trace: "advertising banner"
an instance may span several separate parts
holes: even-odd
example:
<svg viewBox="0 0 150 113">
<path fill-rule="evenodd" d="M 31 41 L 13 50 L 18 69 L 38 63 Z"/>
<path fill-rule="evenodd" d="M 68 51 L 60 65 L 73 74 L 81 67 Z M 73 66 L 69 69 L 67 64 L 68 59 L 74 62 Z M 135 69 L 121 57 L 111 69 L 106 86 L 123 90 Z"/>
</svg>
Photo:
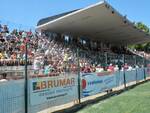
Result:
<svg viewBox="0 0 150 113">
<path fill-rule="evenodd" d="M 110 89 L 114 87 L 116 87 L 117 83 L 116 81 L 116 77 L 115 73 L 82 73 L 82 97 L 91 96 L 89 95 L 94 95 L 105 90 Z"/>
<path fill-rule="evenodd" d="M 24 81 L 22 80 L 11 80 L 9 81 L 8 81 L 0 83 L 0 113 L 24 113 Z"/>
<path fill-rule="evenodd" d="M 78 99 L 78 89 L 77 84 L 78 86 L 77 76 L 57 76 L 55 77 L 35 78 L 30 80 L 30 104 L 33 105 L 37 105 L 48 102 L 49 103 L 56 103 L 52 105 L 59 105 L 64 104 L 68 102 L 70 102 L 76 99 Z"/>
<path fill-rule="evenodd" d="M 139 81 L 144 79 L 144 68 L 138 68 L 137 71 L 137 80 Z"/>
<path fill-rule="evenodd" d="M 128 71 L 125 71 L 125 73 L 126 83 L 127 83 L 131 82 L 136 81 L 136 70 L 132 70 Z"/>
<path fill-rule="evenodd" d="M 145 71 L 146 77 L 150 77 L 150 67 L 146 67 L 148 68 L 145 68 Z"/>
<path fill-rule="evenodd" d="M 120 86 L 124 84 L 124 72 L 122 71 L 117 71 L 116 74 L 116 78 L 117 86 Z"/>
</svg>

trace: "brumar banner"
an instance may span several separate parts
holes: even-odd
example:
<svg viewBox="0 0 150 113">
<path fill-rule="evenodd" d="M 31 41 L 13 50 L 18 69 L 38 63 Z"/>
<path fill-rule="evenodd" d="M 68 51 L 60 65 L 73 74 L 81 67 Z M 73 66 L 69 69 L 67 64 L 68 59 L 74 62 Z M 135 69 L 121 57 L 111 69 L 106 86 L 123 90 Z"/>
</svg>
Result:
<svg viewBox="0 0 150 113">
<path fill-rule="evenodd" d="M 77 76 L 56 76 L 54 77 L 36 78 L 30 80 L 30 101 L 31 105 L 37 105 L 48 102 L 53 103 L 55 103 L 57 105 L 66 104 L 64 103 L 70 102 L 74 100 L 78 99 L 78 89 L 77 84 L 78 86 Z"/>
</svg>

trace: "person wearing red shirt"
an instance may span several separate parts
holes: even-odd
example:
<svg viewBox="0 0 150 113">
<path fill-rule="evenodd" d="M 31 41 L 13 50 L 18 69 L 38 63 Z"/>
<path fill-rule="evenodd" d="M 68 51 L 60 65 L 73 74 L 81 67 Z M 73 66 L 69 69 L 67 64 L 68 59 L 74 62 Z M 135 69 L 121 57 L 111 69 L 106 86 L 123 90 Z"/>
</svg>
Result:
<svg viewBox="0 0 150 113">
<path fill-rule="evenodd" d="M 114 71 L 114 67 L 111 63 L 108 67 L 108 70 L 113 72 Z"/>
<path fill-rule="evenodd" d="M 125 63 L 124 68 L 126 70 L 130 67 L 126 64 L 128 63 Z"/>
</svg>

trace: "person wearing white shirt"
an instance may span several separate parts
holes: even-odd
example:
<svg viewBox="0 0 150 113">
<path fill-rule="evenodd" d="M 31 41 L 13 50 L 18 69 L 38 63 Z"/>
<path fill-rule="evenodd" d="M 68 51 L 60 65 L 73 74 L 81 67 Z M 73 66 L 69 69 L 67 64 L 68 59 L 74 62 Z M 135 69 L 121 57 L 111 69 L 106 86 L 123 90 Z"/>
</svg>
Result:
<svg viewBox="0 0 150 113">
<path fill-rule="evenodd" d="M 7 75 L 8 74 L 4 73 L 2 75 L 2 79 L 0 79 L 0 82 L 7 82 L 9 80 L 6 79 Z"/>
<path fill-rule="evenodd" d="M 132 66 L 129 66 L 127 70 L 127 71 L 131 71 L 133 69 Z"/>
<path fill-rule="evenodd" d="M 104 70 L 101 66 L 100 64 L 96 66 L 96 72 L 103 72 Z"/>
<path fill-rule="evenodd" d="M 118 71 L 119 69 L 118 65 L 115 65 L 114 70 L 114 71 Z"/>
</svg>

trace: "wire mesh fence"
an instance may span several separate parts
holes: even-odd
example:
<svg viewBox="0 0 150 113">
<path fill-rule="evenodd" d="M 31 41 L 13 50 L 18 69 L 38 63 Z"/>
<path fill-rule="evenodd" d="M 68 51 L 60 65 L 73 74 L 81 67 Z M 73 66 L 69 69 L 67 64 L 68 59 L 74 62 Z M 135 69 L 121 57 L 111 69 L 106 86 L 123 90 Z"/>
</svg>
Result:
<svg viewBox="0 0 150 113">
<path fill-rule="evenodd" d="M 81 96 L 80 99 L 85 98 L 83 97 L 88 96 L 85 92 L 85 87 L 90 88 L 85 85 L 88 80 L 88 84 L 100 84 L 101 80 L 110 79 L 113 81 L 109 81 L 110 85 L 103 85 L 104 87 L 101 86 L 102 89 L 96 90 L 97 92 L 89 94 L 89 96 L 97 94 L 104 91 L 124 84 L 124 80 L 123 73 L 125 70 L 125 75 L 126 83 L 127 84 L 131 82 L 144 80 L 145 76 L 149 77 L 150 73 L 149 72 L 149 61 L 144 59 L 137 56 L 125 55 L 120 55 L 104 53 L 105 54 L 99 53 L 97 54 L 93 52 L 90 53 L 91 56 L 89 56 L 89 53 L 80 50 L 78 57 L 77 53 L 73 55 L 66 51 L 67 61 L 65 58 L 61 60 L 52 60 L 48 59 L 44 60 L 37 59 L 39 64 L 38 68 L 34 67 L 34 61 L 32 61 L 31 65 L 28 64 L 29 96 L 29 101 L 28 105 L 29 109 L 29 113 L 33 113 L 47 109 L 53 106 L 57 106 L 63 104 L 73 101 L 78 100 L 79 93 Z M 19 65 L 15 66 L 7 66 L 5 62 L 4 65 L 0 66 L 1 73 L 0 74 L 7 73 L 7 82 L 3 83 L 0 83 L 0 88 L 1 112 L 10 113 L 14 112 L 15 113 L 23 113 L 25 108 L 24 107 L 24 66 Z M 111 70 L 110 66 L 118 65 L 118 60 L 125 69 L 127 63 L 128 65 L 128 69 L 124 70 L 118 71 L 120 70 Z M 80 82 L 81 88 L 80 93 L 78 90 L 78 76 L 77 76 L 80 72 Z M 52 83 L 55 87 L 53 90 L 48 88 L 48 83 L 52 88 Z M 63 87 L 56 88 L 60 85 L 62 86 L 65 85 L 70 85 L 63 89 Z M 36 98 L 41 98 L 42 95 L 43 100 L 37 102 Z M 97 74 L 102 78 L 96 78 Z M 76 81 L 72 81 L 73 85 L 71 84 L 71 79 Z M 45 98 L 51 98 L 49 99 L 44 101 Z M 133 69 L 129 69 L 130 65 Z M 58 92 L 55 95 L 54 92 Z M 145 67 L 143 67 L 145 62 Z M 69 81 L 65 81 L 65 79 L 68 80 Z M 68 93 L 71 91 L 73 93 Z M 38 97 L 33 97 L 36 95 Z M 8 108 L 7 106 L 12 106 Z M 134 66 L 138 65 L 139 67 Z M 88 74 L 92 74 L 89 76 Z M 65 99 L 69 101 L 65 101 Z M 54 98 L 55 102 L 53 100 Z"/>
</svg>

